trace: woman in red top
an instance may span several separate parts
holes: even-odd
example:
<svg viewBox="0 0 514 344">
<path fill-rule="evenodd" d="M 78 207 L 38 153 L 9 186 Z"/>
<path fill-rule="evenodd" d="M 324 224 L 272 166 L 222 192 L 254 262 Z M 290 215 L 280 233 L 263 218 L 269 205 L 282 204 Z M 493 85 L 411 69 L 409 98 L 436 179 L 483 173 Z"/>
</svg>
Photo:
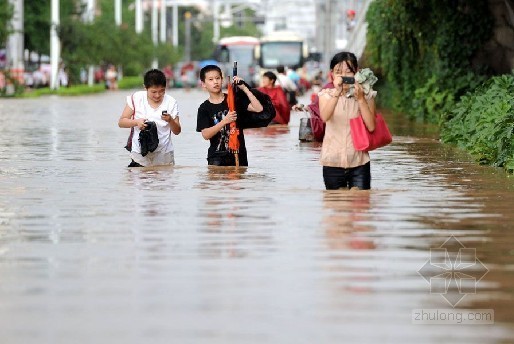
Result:
<svg viewBox="0 0 514 344">
<path fill-rule="evenodd" d="M 274 106 L 276 111 L 276 115 L 270 124 L 288 124 L 290 119 L 290 113 L 291 109 L 286 97 L 285 93 L 280 86 L 275 86 L 275 84 L 277 77 L 273 72 L 267 71 L 269 72 L 264 73 L 261 81 L 262 85 L 258 90 L 270 96 L 272 102 Z"/>
</svg>

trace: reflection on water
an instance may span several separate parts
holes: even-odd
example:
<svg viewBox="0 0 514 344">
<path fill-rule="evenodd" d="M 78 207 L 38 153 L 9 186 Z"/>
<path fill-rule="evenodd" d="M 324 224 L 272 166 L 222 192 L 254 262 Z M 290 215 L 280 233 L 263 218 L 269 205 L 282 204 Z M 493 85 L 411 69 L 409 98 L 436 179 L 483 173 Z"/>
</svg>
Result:
<svg viewBox="0 0 514 344">
<path fill-rule="evenodd" d="M 335 250 L 360 249 L 374 249 L 375 246 L 372 240 L 366 236 L 366 232 L 373 231 L 374 227 L 364 223 L 368 216 L 367 213 L 370 209 L 371 205 L 370 200 L 371 193 L 368 191 L 346 190 L 342 191 L 325 191 L 323 203 L 325 211 L 330 211 L 330 214 L 325 217 L 323 222 L 326 232 L 327 246 L 331 249 Z"/>
<path fill-rule="evenodd" d="M 0 332 L 5 343 L 145 343 L 235 343 L 446 342 L 507 343 L 514 334 L 514 282 L 511 226 L 514 221 L 514 183 L 499 170 L 476 166 L 467 155 L 438 143 L 432 130 L 388 113 L 394 144 L 372 153 L 372 191 L 325 191 L 318 159 L 321 144 L 298 142 L 299 114 L 293 114 L 291 125 L 245 130 L 250 168 L 207 168 L 205 158 L 208 145 L 194 130 L 197 105 L 206 97 L 204 93 L 173 91 L 180 102 L 184 132 L 174 140 L 176 167 L 127 169 L 128 157 L 122 146 L 129 132 L 115 127 L 125 94 L 121 91 L 102 95 L 71 98 L 48 97 L 35 100 L 2 100 L 0 119 L 16 114 L 17 118 L 0 137 Z M 495 325 L 412 325 L 412 309 L 453 309 L 440 293 L 430 293 L 430 285 L 418 271 L 427 264 L 427 277 L 438 271 L 437 265 L 430 264 L 431 249 L 438 248 L 453 235 L 466 249 L 461 257 L 470 262 L 474 252 L 488 271 L 478 284 L 462 278 L 462 286 L 451 280 L 447 297 L 466 291 L 455 309 L 494 309 Z M 478 265 L 464 271 L 478 280 L 483 272 Z M 445 248 L 455 256 L 460 246 L 455 243 Z"/>
</svg>

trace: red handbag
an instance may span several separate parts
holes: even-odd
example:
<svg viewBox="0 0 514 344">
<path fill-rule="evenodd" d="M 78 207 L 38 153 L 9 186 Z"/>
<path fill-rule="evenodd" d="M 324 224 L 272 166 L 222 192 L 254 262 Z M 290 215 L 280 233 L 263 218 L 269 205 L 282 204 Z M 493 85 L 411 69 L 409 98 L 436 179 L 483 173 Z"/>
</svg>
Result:
<svg viewBox="0 0 514 344">
<path fill-rule="evenodd" d="M 357 151 L 370 151 L 387 145 L 392 142 L 392 136 L 381 114 L 376 113 L 376 119 L 375 130 L 370 133 L 365 124 L 361 115 L 355 118 L 350 119 L 350 123 L 351 135 L 354 147 Z"/>
</svg>

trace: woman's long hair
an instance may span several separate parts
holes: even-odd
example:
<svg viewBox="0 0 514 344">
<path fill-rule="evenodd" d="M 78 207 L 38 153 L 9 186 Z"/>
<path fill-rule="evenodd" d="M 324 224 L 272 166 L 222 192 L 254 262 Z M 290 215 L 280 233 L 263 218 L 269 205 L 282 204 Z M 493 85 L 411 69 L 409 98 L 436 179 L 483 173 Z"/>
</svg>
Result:
<svg viewBox="0 0 514 344">
<path fill-rule="evenodd" d="M 358 64 L 356 56 L 353 53 L 349 52 L 344 52 L 344 51 L 338 53 L 334 55 L 330 63 L 330 70 L 333 70 L 335 66 L 344 61 L 346 61 L 348 66 L 353 73 L 356 73 L 358 68 Z"/>
</svg>

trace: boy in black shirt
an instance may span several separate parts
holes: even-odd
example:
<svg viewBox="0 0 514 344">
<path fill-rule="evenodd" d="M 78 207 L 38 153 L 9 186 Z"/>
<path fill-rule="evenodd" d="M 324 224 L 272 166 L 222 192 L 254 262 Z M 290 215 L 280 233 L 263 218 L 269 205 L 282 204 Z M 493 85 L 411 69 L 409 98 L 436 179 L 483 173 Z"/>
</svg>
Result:
<svg viewBox="0 0 514 344">
<path fill-rule="evenodd" d="M 222 86 L 223 82 L 221 69 L 215 65 L 207 65 L 200 70 L 200 78 L 202 85 L 209 93 L 209 98 L 201 104 L 198 110 L 197 121 L 197 132 L 201 132 L 204 139 L 210 141 L 210 145 L 207 158 L 209 165 L 226 166 L 236 166 L 234 153 L 229 152 L 228 147 L 228 143 L 230 127 L 230 123 L 235 121 L 239 130 L 238 141 L 239 139 L 239 166 L 248 166 L 247 154 L 241 121 L 238 117 L 235 111 L 229 112 L 227 100 L 227 95 L 222 92 Z M 246 93 L 246 98 L 241 95 L 240 100 L 245 108 L 249 111 L 254 112 L 259 112 L 263 111 L 263 106 L 243 82 L 241 78 L 234 76 L 233 81 L 237 84 L 240 91 Z"/>
</svg>

